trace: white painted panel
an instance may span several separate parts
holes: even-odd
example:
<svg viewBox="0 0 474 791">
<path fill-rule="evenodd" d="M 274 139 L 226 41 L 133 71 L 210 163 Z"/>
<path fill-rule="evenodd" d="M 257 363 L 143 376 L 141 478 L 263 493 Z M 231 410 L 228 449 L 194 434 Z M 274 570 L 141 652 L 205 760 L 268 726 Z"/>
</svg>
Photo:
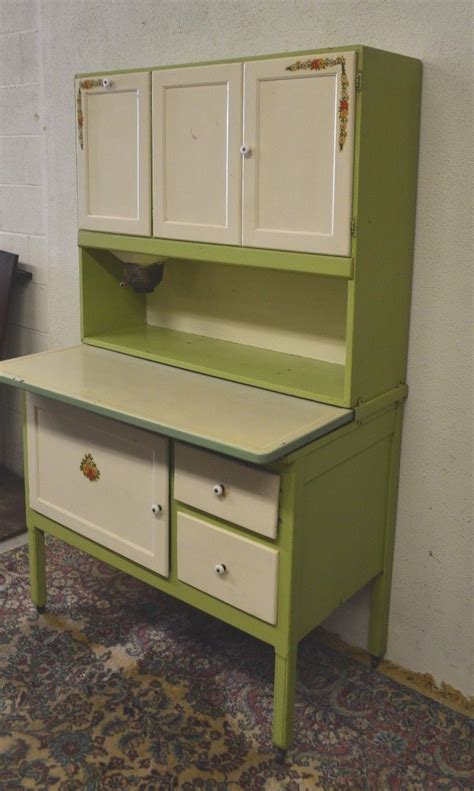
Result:
<svg viewBox="0 0 474 791">
<path fill-rule="evenodd" d="M 109 78 L 109 87 L 103 87 L 101 77 L 76 79 L 78 192 L 79 208 L 79 224 L 81 228 L 116 233 L 143 235 L 151 235 L 151 143 L 150 120 L 150 74 L 144 73 L 114 75 Z M 81 111 L 83 120 L 81 129 Z"/>
<path fill-rule="evenodd" d="M 279 494 L 279 475 L 200 449 L 177 443 L 175 449 L 174 495 L 175 499 L 268 537 L 275 538 L 277 534 Z M 223 488 L 222 494 L 217 495 L 214 491 L 215 485 Z"/>
<path fill-rule="evenodd" d="M 243 164 L 243 243 L 249 246 L 266 247 L 338 255 L 349 255 L 351 251 L 351 231 L 353 137 L 355 110 L 355 52 L 345 52 L 298 59 L 291 57 L 244 63 L 244 143 L 251 149 Z"/>
<path fill-rule="evenodd" d="M 209 66 L 174 69 L 153 72 L 153 217 L 153 232 L 155 236 L 189 240 L 238 244 L 241 238 L 241 166 L 239 149 L 242 123 L 242 64 L 223 64 Z"/>
<path fill-rule="evenodd" d="M 168 441 L 162 437 L 61 403 L 29 394 L 27 399 L 28 431 L 28 466 L 31 507 L 88 538 L 163 575 L 167 575 L 169 566 L 168 533 L 169 512 L 168 501 Z M 151 511 L 154 504 L 160 504 L 164 510 L 156 515 Z"/>
<path fill-rule="evenodd" d="M 39 390 L 43 394 L 52 394 L 60 400 L 72 400 L 91 409 L 130 422 L 138 421 L 163 434 L 235 456 L 263 462 L 284 456 L 290 449 L 323 435 L 353 419 L 353 411 L 253 387 L 86 345 L 74 347 L 0 362 L 0 380 L 25 389 Z"/>
<path fill-rule="evenodd" d="M 224 529 L 213 526 L 203 520 L 178 512 L 177 525 L 178 579 L 246 612 L 272 624 L 276 624 L 277 616 L 278 562 L 278 550 L 258 544 L 249 539 L 238 536 Z M 223 565 L 227 568 L 221 575 L 216 572 L 216 565 Z"/>
</svg>

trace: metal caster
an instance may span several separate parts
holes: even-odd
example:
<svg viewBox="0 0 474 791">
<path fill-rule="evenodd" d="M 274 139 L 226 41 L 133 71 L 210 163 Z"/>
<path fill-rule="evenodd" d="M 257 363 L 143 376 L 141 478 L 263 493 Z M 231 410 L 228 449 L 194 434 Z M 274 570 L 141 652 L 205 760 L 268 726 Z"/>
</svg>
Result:
<svg viewBox="0 0 474 791">
<path fill-rule="evenodd" d="M 370 660 L 371 668 L 375 670 L 377 669 L 381 661 L 382 657 L 371 655 Z"/>
<path fill-rule="evenodd" d="M 282 748 L 276 747 L 275 759 L 277 763 L 281 764 L 285 763 L 286 760 L 287 750 Z"/>
<path fill-rule="evenodd" d="M 44 606 L 36 606 L 36 611 L 37 609 L 38 614 L 43 614 L 46 610 L 46 606 L 42 605 Z"/>
</svg>

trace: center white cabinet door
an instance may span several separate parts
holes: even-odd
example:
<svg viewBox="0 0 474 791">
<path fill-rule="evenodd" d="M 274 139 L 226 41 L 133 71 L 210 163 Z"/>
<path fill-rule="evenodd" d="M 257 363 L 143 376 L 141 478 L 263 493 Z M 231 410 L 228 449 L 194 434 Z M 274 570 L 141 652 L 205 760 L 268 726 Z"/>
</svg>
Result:
<svg viewBox="0 0 474 791">
<path fill-rule="evenodd" d="M 105 547 L 165 576 L 169 573 L 169 495 L 168 440 L 156 434 L 49 399 L 29 394 L 27 400 L 27 424 L 29 491 L 31 508 Z"/>
<path fill-rule="evenodd" d="M 244 63 L 244 144 L 249 150 L 243 161 L 243 245 L 334 255 L 351 255 L 352 172 L 353 168 L 356 52 L 343 52 L 303 57 L 278 58 Z"/>
<path fill-rule="evenodd" d="M 236 63 L 155 71 L 152 76 L 153 152 L 153 236 L 176 239 L 229 244 L 239 244 L 241 240 L 241 156 L 240 152 L 242 121 L 242 64 Z"/>
<path fill-rule="evenodd" d="M 76 80 L 78 202 L 79 208 L 79 227 L 83 229 L 133 235 L 151 235 L 151 177 L 150 74 L 145 72 L 100 77 L 80 78 Z"/>
</svg>

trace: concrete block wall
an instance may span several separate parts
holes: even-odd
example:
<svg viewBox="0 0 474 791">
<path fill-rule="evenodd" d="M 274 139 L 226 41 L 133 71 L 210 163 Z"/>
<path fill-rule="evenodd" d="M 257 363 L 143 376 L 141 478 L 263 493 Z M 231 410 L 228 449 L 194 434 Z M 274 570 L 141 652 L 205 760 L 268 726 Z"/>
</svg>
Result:
<svg viewBox="0 0 474 791">
<path fill-rule="evenodd" d="M 46 191 L 44 138 L 45 130 L 41 58 L 40 5 L 39 0 L 1 0 L 0 5 L 0 249 L 18 254 L 21 267 L 32 272 L 33 280 L 15 286 L 10 312 L 5 357 L 11 357 L 48 349 L 48 250 L 46 220 Z M 20 395 L 10 388 L 2 388 L 0 404 L 0 462 L 19 473 L 22 469 Z"/>
</svg>

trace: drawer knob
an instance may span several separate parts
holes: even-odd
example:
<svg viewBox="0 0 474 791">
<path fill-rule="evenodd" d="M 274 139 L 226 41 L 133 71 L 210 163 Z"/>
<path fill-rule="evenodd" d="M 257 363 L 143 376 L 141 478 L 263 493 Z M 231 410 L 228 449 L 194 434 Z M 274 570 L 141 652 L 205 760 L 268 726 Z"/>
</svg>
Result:
<svg viewBox="0 0 474 791">
<path fill-rule="evenodd" d="M 112 80 L 108 78 L 104 78 L 103 80 L 102 78 L 102 87 L 108 89 L 110 89 L 112 86 Z"/>
<path fill-rule="evenodd" d="M 152 513 L 157 514 L 159 514 L 163 512 L 163 506 L 160 504 L 153 504 L 151 508 Z"/>
<path fill-rule="evenodd" d="M 215 571 L 217 575 L 221 576 L 225 574 L 227 570 L 227 569 L 226 565 L 222 563 L 219 563 L 215 565 Z"/>
<path fill-rule="evenodd" d="M 249 146 L 245 144 L 242 144 L 240 148 L 240 151 L 241 155 L 246 156 L 247 156 L 250 154 L 251 150 Z"/>
<path fill-rule="evenodd" d="M 213 487 L 213 494 L 217 497 L 223 497 L 225 494 L 225 486 L 222 484 L 215 484 Z"/>
</svg>

